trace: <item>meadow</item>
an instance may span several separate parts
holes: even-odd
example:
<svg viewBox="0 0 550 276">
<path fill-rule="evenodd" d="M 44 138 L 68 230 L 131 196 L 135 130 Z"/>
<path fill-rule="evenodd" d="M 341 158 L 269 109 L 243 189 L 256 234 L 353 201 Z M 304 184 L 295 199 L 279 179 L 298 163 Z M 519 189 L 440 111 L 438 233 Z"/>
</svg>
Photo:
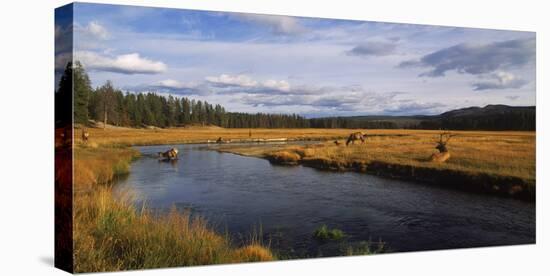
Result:
<svg viewBox="0 0 550 276">
<path fill-rule="evenodd" d="M 87 129 L 90 134 L 90 140 L 93 144 L 100 145 L 118 145 L 122 146 L 143 145 L 178 144 L 193 143 L 214 143 L 220 137 L 227 142 L 246 142 L 265 141 L 281 139 L 292 141 L 293 140 L 318 140 L 337 139 L 345 137 L 353 130 L 345 129 L 277 129 L 257 128 L 251 129 L 245 128 L 237 129 L 212 126 L 202 127 L 166 128 L 163 129 L 159 128 L 142 129 L 109 126 L 105 129 L 99 128 L 89 128 Z M 76 143 L 81 143 L 81 130 L 76 130 L 75 135 L 77 139 Z"/>
<path fill-rule="evenodd" d="M 159 129 L 140 129 L 109 127 L 86 129 L 90 135 L 87 143 L 81 140 L 82 129 L 75 129 L 74 154 L 74 254 L 75 272 L 107 271 L 176 266 L 275 260 L 276 256 L 257 239 L 251 239 L 247 245 L 235 246 L 227 235 L 213 232 L 205 219 L 172 210 L 166 214 L 153 213 L 145 206 L 137 209 L 134 205 L 135 196 L 131 190 L 116 191 L 112 188 L 118 178 L 128 174 L 131 161 L 139 157 L 139 153 L 129 146 L 136 145 L 203 143 L 214 143 L 220 136 L 225 143 L 215 148 L 220 151 L 268 159 L 276 164 L 309 166 L 325 170 L 365 172 L 382 176 L 424 182 L 443 182 L 457 186 L 464 185 L 477 192 L 492 192 L 534 200 L 535 184 L 535 132 L 523 132 L 453 131 L 454 136 L 447 144 L 452 157 L 445 163 L 434 163 L 429 161 L 430 155 L 438 150 L 434 148 L 440 131 L 416 130 L 367 130 L 369 136 L 364 144 L 358 142 L 354 145 L 345 146 L 345 138 L 355 130 L 345 129 L 225 129 L 217 127 L 202 127 Z M 253 143 L 272 140 L 313 141 L 302 145 Z M 483 188 L 472 189 L 473 185 Z"/>
</svg>

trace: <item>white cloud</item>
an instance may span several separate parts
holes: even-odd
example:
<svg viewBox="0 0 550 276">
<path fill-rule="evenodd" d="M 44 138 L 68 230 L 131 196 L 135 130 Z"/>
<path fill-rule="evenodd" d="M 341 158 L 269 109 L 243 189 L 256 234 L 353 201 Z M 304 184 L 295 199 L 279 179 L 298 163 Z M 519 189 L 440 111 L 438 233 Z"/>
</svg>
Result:
<svg viewBox="0 0 550 276">
<path fill-rule="evenodd" d="M 245 75 L 235 75 L 221 74 L 221 75 L 217 77 L 211 76 L 205 78 L 206 80 L 207 81 L 217 85 L 230 86 L 231 86 L 253 87 L 258 85 L 258 82 L 250 78 L 249 76 Z"/>
<path fill-rule="evenodd" d="M 254 88 L 258 90 L 266 89 L 269 90 L 276 90 L 284 92 L 290 91 L 290 85 L 287 81 L 283 80 L 274 80 L 258 81 L 253 79 L 249 76 L 242 74 L 236 75 L 222 74 L 216 77 L 212 76 L 206 77 L 205 80 L 210 83 L 218 87 L 229 87 Z"/>
<path fill-rule="evenodd" d="M 384 110 L 384 113 L 387 113 L 395 115 L 420 115 L 437 114 L 441 113 L 447 109 L 446 105 L 442 103 L 436 102 L 428 102 L 418 101 L 410 99 L 406 99 L 393 104 L 389 107 Z"/>
<path fill-rule="evenodd" d="M 300 24 L 297 18 L 287 16 L 273 15 L 246 14 L 239 14 L 236 18 L 240 20 L 253 23 L 257 23 L 271 28 L 274 33 L 283 34 L 296 34 L 304 32 L 306 28 Z"/>
<path fill-rule="evenodd" d="M 105 40 L 110 38 L 110 34 L 105 27 L 98 22 L 96 21 L 90 21 L 87 26 L 82 26 L 76 25 L 76 30 L 79 31 L 90 38 L 95 39 Z"/>
<path fill-rule="evenodd" d="M 109 56 L 94 52 L 88 51 L 77 51 L 75 54 L 75 60 L 79 60 L 86 68 L 90 70 L 105 71 L 126 74 L 156 74 L 164 72 L 167 70 L 167 66 L 162 62 L 141 57 L 138 53 L 133 53 L 114 56 Z"/>
<path fill-rule="evenodd" d="M 188 87 L 189 86 L 179 81 L 171 79 L 167 79 L 165 80 L 159 81 L 157 84 L 158 86 L 163 87 L 174 89 L 179 89 Z"/>
<path fill-rule="evenodd" d="M 278 90 L 285 91 L 289 91 L 290 89 L 290 85 L 287 81 L 283 80 L 278 80 L 280 81 L 274 80 L 268 80 L 264 82 L 263 81 L 262 85 L 267 88 L 277 89 Z"/>
<path fill-rule="evenodd" d="M 88 24 L 87 29 L 89 33 L 101 39 L 108 39 L 109 37 L 109 32 L 101 25 L 97 22 L 93 21 Z"/>
</svg>

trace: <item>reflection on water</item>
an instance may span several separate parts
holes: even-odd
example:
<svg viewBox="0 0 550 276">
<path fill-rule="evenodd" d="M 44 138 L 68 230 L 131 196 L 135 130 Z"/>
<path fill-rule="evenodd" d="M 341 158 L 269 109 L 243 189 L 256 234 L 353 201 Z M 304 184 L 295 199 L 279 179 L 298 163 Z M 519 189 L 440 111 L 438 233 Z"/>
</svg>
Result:
<svg viewBox="0 0 550 276">
<path fill-rule="evenodd" d="M 261 228 L 264 240 L 270 242 L 273 249 L 283 256 L 296 257 L 341 255 L 344 247 L 364 241 L 384 241 L 391 251 L 406 251 L 535 243 L 535 205 L 517 200 L 464 193 L 413 183 L 384 179 L 364 174 L 324 172 L 300 166 L 294 167 L 273 166 L 267 160 L 198 149 L 198 145 L 178 145 L 180 152 L 178 162 L 160 162 L 150 155 L 172 146 L 154 146 L 138 147 L 145 157 L 133 162 L 130 176 L 121 182 L 121 186 L 129 185 L 145 198 L 149 206 L 163 210 L 175 205 L 179 209 L 187 209 L 206 218 L 220 232 L 228 232 L 236 242 L 243 241 L 252 230 Z M 347 234 L 342 242 L 319 243 L 311 235 L 322 224 L 341 229 Z"/>
</svg>

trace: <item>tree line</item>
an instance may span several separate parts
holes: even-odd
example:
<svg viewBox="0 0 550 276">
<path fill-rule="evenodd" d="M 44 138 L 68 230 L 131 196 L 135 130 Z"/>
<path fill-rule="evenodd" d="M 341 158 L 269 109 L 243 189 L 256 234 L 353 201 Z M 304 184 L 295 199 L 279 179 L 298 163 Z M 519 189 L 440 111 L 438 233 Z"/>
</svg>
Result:
<svg viewBox="0 0 550 276">
<path fill-rule="evenodd" d="M 325 118 L 315 118 L 309 119 L 309 123 L 310 127 L 315 128 L 337 128 L 360 129 L 387 129 L 408 128 L 399 125 L 395 122 L 387 120 L 362 120 L 351 117 L 327 117 Z"/>
<path fill-rule="evenodd" d="M 309 127 L 308 120 L 301 116 L 294 114 L 273 114 L 259 113 L 253 114 L 228 112 L 219 104 L 214 105 L 205 101 L 190 99 L 186 97 L 163 96 L 155 93 L 133 93 L 125 92 L 114 87 L 112 82 L 108 81 L 101 86 L 93 89 L 89 78 L 82 65 L 77 60 L 73 65 L 68 63 L 58 91 L 70 90 L 70 78 L 73 82 L 74 96 L 74 119 L 75 123 L 86 125 L 92 120 L 118 126 L 139 127 L 150 126 L 163 127 L 175 127 L 189 125 L 214 125 L 227 128 L 304 128 Z"/>
<path fill-rule="evenodd" d="M 62 105 L 69 99 L 70 91 L 74 91 L 74 122 L 86 125 L 92 120 L 118 126 L 137 127 L 154 126 L 164 128 L 191 125 L 214 125 L 226 128 L 337 128 L 382 129 L 408 128 L 413 129 L 445 129 L 468 130 L 535 130 L 535 108 L 518 108 L 493 105 L 492 109 L 499 108 L 498 112 L 489 114 L 481 112 L 462 116 L 449 116 L 453 111 L 434 116 L 410 116 L 410 120 L 403 121 L 404 115 L 398 119 L 389 117 L 383 120 L 373 117 L 332 117 L 307 119 L 297 114 L 280 114 L 227 112 L 224 107 L 218 104 L 214 105 L 204 101 L 191 99 L 184 97 L 165 96 L 154 93 L 131 93 L 115 88 L 110 81 L 97 88 L 92 88 L 89 77 L 80 63 L 76 61 L 74 65 L 69 63 L 60 81 L 56 101 Z"/>
</svg>

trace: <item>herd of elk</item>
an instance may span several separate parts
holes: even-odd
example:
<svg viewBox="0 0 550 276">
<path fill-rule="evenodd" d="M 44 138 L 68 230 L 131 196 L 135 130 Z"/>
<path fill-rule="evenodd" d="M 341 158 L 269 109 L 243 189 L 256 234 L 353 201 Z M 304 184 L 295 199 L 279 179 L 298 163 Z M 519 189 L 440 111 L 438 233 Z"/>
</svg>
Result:
<svg viewBox="0 0 550 276">
<path fill-rule="evenodd" d="M 447 161 L 451 156 L 451 155 L 447 148 L 447 144 L 452 137 L 456 136 L 456 134 L 452 134 L 448 132 L 444 132 L 439 135 L 439 140 L 434 141 L 437 143 L 435 148 L 440 152 L 431 154 L 430 161 L 435 162 L 441 163 Z M 355 132 L 350 134 L 346 142 L 346 146 L 349 146 L 350 142 L 353 145 L 356 141 L 360 140 L 362 144 L 364 144 L 368 135 L 364 132 Z M 158 153 L 159 157 L 163 160 L 177 160 L 178 156 L 178 151 L 176 148 L 172 148 L 167 151 Z M 89 135 L 87 131 L 83 129 L 82 137 L 83 141 L 87 143 Z M 219 137 L 216 141 L 216 143 L 223 143 L 224 141 L 222 137 Z M 341 142 L 335 139 L 334 144 L 337 146 L 341 145 Z"/>
<path fill-rule="evenodd" d="M 452 137 L 457 136 L 450 133 L 446 132 L 440 134 L 439 139 L 440 140 L 436 141 L 437 144 L 435 148 L 440 152 L 431 155 L 430 160 L 433 162 L 444 162 L 448 160 L 451 156 L 451 155 L 447 148 L 447 144 Z"/>
<path fill-rule="evenodd" d="M 447 161 L 451 156 L 451 155 L 447 148 L 447 144 L 452 137 L 456 136 L 456 134 L 452 134 L 448 132 L 444 132 L 439 135 L 439 140 L 434 141 L 437 143 L 435 148 L 440 152 L 431 154 L 430 161 L 435 162 L 439 162 L 441 163 Z M 363 143 L 365 143 L 367 136 L 367 134 L 363 132 L 355 132 L 350 134 L 346 142 L 347 147 L 350 143 L 353 144 L 359 140 Z M 333 143 L 337 146 L 341 145 L 341 141 L 335 140 Z"/>
</svg>

